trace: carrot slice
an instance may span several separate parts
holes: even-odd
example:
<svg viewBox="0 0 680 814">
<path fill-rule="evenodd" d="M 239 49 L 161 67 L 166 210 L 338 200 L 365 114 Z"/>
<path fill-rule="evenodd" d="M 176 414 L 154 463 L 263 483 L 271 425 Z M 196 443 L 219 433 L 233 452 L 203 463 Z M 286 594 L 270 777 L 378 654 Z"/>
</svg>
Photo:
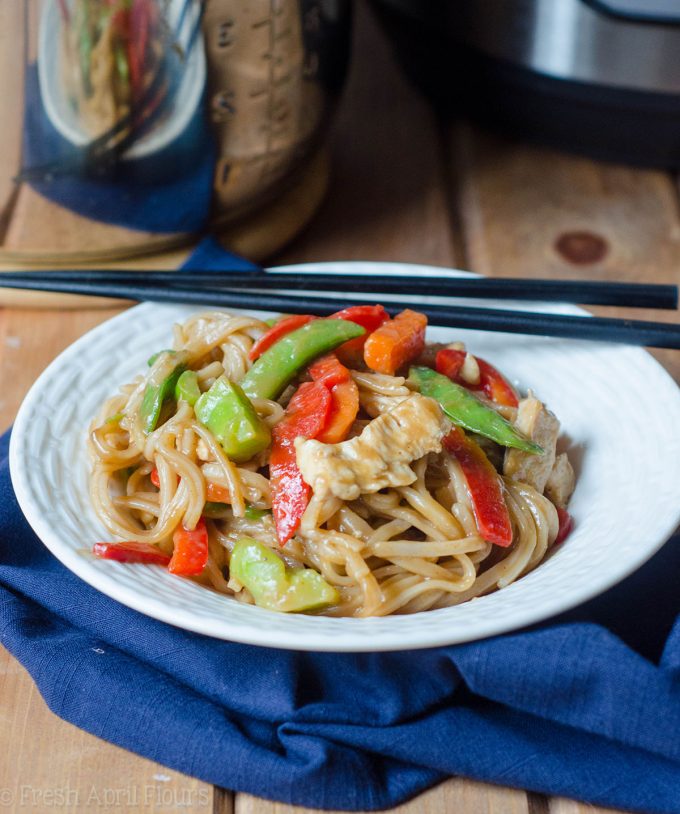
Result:
<svg viewBox="0 0 680 814">
<path fill-rule="evenodd" d="M 340 363 L 336 355 L 332 353 L 321 357 L 311 364 L 309 368 L 309 374 L 313 380 L 322 384 L 330 389 L 337 385 L 350 380 L 350 374 L 348 369 L 344 365 Z"/>
<path fill-rule="evenodd" d="M 345 440 L 350 428 L 355 420 L 359 410 L 359 393 L 357 385 L 353 380 L 349 379 L 332 387 L 331 392 L 331 405 L 327 421 L 323 429 L 317 437 L 320 442 L 327 443 L 338 443 Z"/>
<path fill-rule="evenodd" d="M 364 360 L 370 369 L 383 374 L 392 375 L 399 369 L 418 356 L 424 348 L 427 322 L 426 316 L 418 312 L 407 309 L 400 313 L 392 320 L 385 322 L 368 337 L 364 349 Z"/>
<path fill-rule="evenodd" d="M 367 330 L 364 335 L 348 341 L 335 350 L 342 362 L 354 368 L 362 359 L 364 346 L 369 334 L 374 331 L 390 318 L 383 305 L 361 305 L 359 306 L 351 306 L 333 314 L 328 318 L 335 319 L 341 319 L 354 322 Z"/>
</svg>

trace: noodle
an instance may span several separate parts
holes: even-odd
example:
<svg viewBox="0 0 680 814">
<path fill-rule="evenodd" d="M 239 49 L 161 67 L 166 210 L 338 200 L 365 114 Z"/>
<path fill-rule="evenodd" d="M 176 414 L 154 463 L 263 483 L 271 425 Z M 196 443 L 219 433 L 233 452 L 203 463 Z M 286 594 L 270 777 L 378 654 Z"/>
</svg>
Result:
<svg viewBox="0 0 680 814">
<path fill-rule="evenodd" d="M 288 566 L 314 568 L 338 593 L 340 602 L 322 611 L 329 615 L 362 617 L 415 612 L 455 605 L 509 585 L 541 563 L 558 534 L 558 511 L 551 501 L 533 486 L 505 477 L 500 482 L 512 527 L 512 544 L 505 549 L 484 539 L 479 530 L 466 479 L 458 459 L 445 449 L 428 453 L 411 464 L 415 482 L 364 493 L 354 500 L 313 492 L 294 537 L 280 548 L 272 513 L 272 489 L 268 475 L 269 449 L 262 451 L 244 463 L 231 460 L 210 430 L 198 421 L 193 408 L 184 400 L 164 411 L 157 427 L 146 433 L 139 413 L 148 383 L 159 384 L 176 366 L 195 371 L 200 390 L 204 392 L 221 376 L 239 383 L 250 368 L 249 351 L 267 326 L 255 318 L 216 312 L 197 314 L 174 328 L 174 352 L 158 354 L 148 373 L 105 402 L 90 428 L 89 445 L 92 462 L 90 494 L 95 510 L 107 529 L 118 538 L 150 544 L 169 554 L 173 552 L 173 534 L 181 526 L 192 530 L 205 515 L 209 544 L 207 565 L 197 580 L 246 604 L 254 602 L 249 590 L 228 574 L 231 553 L 240 538 L 250 536 L 279 554 Z M 414 396 L 405 378 L 353 369 L 350 374 L 358 390 L 360 412 L 347 437 L 358 437 L 371 421 Z M 277 400 L 253 399 L 254 410 L 270 430 L 282 420 L 287 397 Z M 223 496 L 218 503 L 208 495 L 216 492 Z"/>
</svg>

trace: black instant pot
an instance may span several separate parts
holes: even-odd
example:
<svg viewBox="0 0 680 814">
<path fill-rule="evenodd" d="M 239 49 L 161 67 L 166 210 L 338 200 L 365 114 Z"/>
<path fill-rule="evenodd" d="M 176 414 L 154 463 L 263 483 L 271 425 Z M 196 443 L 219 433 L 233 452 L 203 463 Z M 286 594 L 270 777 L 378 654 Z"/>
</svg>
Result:
<svg viewBox="0 0 680 814">
<path fill-rule="evenodd" d="M 600 158 L 647 166 L 680 167 L 680 0 L 372 0 L 408 73 L 444 112 L 454 115 L 464 112 L 485 123 L 521 137 Z"/>
</svg>

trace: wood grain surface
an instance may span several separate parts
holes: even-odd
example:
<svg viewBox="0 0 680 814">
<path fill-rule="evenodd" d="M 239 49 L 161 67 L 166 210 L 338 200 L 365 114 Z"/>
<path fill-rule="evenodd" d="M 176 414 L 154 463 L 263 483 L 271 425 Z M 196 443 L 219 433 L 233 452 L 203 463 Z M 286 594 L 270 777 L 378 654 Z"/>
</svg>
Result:
<svg viewBox="0 0 680 814">
<path fill-rule="evenodd" d="M 649 280 L 680 283 L 680 225 L 677 186 L 664 174 L 603 165 L 491 137 L 466 124 L 443 126 L 396 70 L 384 39 L 362 6 L 358 7 L 354 68 L 331 138 L 334 173 L 328 197 L 308 229 L 275 258 L 275 262 L 347 259 L 391 260 L 462 266 L 488 275 Z M 60 720 L 50 713 L 24 669 L 5 650 L 0 651 L 0 809 L 21 812 L 151 812 L 206 811 L 222 814 L 308 814 L 312 812 L 214 788 L 101 741 Z M 0 424 L 3 430 L 11 424 L 23 396 L 45 365 L 82 333 L 115 313 L 114 309 L 71 311 L 3 309 L 0 313 Z M 455 778 L 394 809 L 391 814 L 587 814 L 605 814 L 605 809 Z M 670 353 L 658 357 L 680 379 L 680 359 Z M 46 210 L 32 228 L 49 229 L 55 222 Z M 8 156 L 0 151 L 0 168 Z"/>
</svg>

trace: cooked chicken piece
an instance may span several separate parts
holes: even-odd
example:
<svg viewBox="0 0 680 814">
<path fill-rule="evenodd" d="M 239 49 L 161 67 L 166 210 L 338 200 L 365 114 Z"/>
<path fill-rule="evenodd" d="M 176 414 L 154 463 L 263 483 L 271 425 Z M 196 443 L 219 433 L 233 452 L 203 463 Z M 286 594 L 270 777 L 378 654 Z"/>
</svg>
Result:
<svg viewBox="0 0 680 814">
<path fill-rule="evenodd" d="M 562 508 L 566 507 L 573 492 L 575 487 L 575 474 L 565 452 L 557 456 L 552 470 L 547 481 L 545 488 L 545 494 L 555 505 Z"/>
<path fill-rule="evenodd" d="M 403 486 L 413 483 L 417 477 L 408 464 L 431 452 L 441 452 L 442 439 L 450 430 L 452 425 L 435 401 L 419 394 L 413 394 L 368 424 L 358 437 L 336 444 L 325 444 L 312 439 L 296 438 L 297 463 L 305 480 L 319 496 L 333 495 L 344 500 L 355 500 L 363 493 L 374 493 L 386 487 Z"/>
<path fill-rule="evenodd" d="M 503 473 L 517 481 L 529 484 L 542 494 L 555 462 L 556 444 L 560 427 L 558 419 L 536 398 L 530 396 L 520 401 L 514 426 L 528 438 L 541 446 L 544 451 L 540 456 L 514 449 L 508 449 L 505 454 Z"/>
</svg>

